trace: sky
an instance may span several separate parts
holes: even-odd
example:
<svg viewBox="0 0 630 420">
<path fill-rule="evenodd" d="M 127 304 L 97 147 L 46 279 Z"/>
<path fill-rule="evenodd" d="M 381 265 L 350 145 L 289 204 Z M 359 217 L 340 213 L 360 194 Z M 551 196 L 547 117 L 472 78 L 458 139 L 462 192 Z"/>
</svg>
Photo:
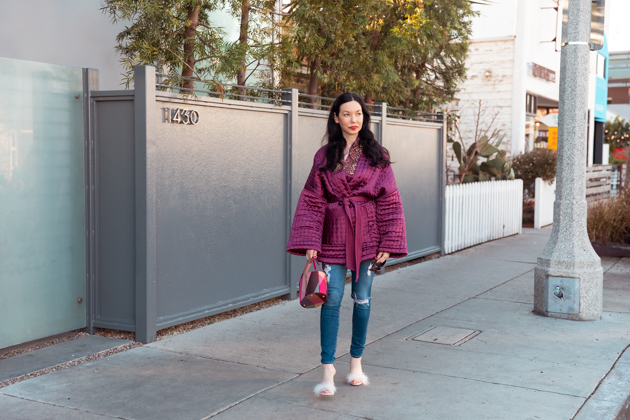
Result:
<svg viewBox="0 0 630 420">
<path fill-rule="evenodd" d="M 630 0 L 606 0 L 606 5 L 610 10 L 607 11 L 607 17 L 610 21 L 607 27 L 607 38 L 609 51 L 630 51 L 630 26 L 628 22 L 630 18 Z"/>
</svg>

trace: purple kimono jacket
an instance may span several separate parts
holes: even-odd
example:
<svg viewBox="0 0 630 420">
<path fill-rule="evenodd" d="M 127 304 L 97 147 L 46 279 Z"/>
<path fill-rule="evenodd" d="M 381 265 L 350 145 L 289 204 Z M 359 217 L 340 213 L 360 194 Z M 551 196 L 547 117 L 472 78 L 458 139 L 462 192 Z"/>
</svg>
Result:
<svg viewBox="0 0 630 420">
<path fill-rule="evenodd" d="M 383 168 L 370 166 L 370 159 L 361 154 L 353 176 L 347 175 L 345 171 L 336 172 L 328 170 L 324 171 L 318 170 L 326 163 L 325 146 L 316 153 L 313 166 L 297 205 L 287 249 L 291 254 L 304 256 L 308 249 L 318 250 L 318 261 L 331 264 L 344 264 L 353 271 L 362 261 L 374 259 L 378 252 L 388 252 L 392 258 L 399 258 L 407 255 L 406 233 L 402 203 L 390 164 Z"/>
</svg>

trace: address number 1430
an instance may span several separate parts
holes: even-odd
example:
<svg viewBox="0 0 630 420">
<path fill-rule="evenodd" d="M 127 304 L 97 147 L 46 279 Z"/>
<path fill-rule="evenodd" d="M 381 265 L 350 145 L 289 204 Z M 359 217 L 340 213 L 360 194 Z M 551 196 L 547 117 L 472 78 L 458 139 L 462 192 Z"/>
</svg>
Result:
<svg viewBox="0 0 630 420">
<path fill-rule="evenodd" d="M 164 108 L 166 115 L 165 122 L 170 123 L 185 124 L 192 125 L 196 125 L 199 121 L 200 117 L 198 111 L 194 110 L 190 110 L 175 108 Z"/>
</svg>

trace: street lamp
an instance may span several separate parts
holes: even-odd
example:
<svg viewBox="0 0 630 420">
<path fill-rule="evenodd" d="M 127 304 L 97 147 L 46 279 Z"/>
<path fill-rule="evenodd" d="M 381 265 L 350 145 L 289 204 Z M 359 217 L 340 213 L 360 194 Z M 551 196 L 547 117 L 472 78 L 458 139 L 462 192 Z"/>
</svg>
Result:
<svg viewBox="0 0 630 420">
<path fill-rule="evenodd" d="M 600 319 L 602 311 L 603 275 L 601 260 L 594 250 L 588 238 L 586 224 L 587 209 L 585 181 L 586 137 L 588 120 L 589 56 L 592 45 L 598 46 L 599 39 L 591 34 L 591 15 L 594 10 L 601 14 L 602 37 L 603 41 L 603 0 L 564 0 L 564 9 L 568 11 L 563 19 L 560 80 L 560 85 L 556 190 L 556 199 L 554 203 L 554 221 L 550 240 L 539 257 L 535 271 L 534 311 L 541 315 L 559 318 L 579 320 L 591 320 Z"/>
</svg>

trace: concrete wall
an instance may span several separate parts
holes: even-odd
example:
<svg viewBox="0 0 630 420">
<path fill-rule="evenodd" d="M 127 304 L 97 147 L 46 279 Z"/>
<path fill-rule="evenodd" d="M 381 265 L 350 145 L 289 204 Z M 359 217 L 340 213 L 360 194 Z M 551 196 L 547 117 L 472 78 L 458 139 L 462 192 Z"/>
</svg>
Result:
<svg viewBox="0 0 630 420">
<path fill-rule="evenodd" d="M 27 2 L 15 1 L 3 2 L 0 17 L 0 57 L 35 61 L 68 66 L 99 69 L 100 89 L 121 89 L 120 83 L 122 70 L 119 65 L 118 58 L 114 49 L 116 36 L 125 26 L 121 24 L 115 25 L 111 23 L 108 17 L 100 11 L 100 0 L 32 0 Z"/>
</svg>

